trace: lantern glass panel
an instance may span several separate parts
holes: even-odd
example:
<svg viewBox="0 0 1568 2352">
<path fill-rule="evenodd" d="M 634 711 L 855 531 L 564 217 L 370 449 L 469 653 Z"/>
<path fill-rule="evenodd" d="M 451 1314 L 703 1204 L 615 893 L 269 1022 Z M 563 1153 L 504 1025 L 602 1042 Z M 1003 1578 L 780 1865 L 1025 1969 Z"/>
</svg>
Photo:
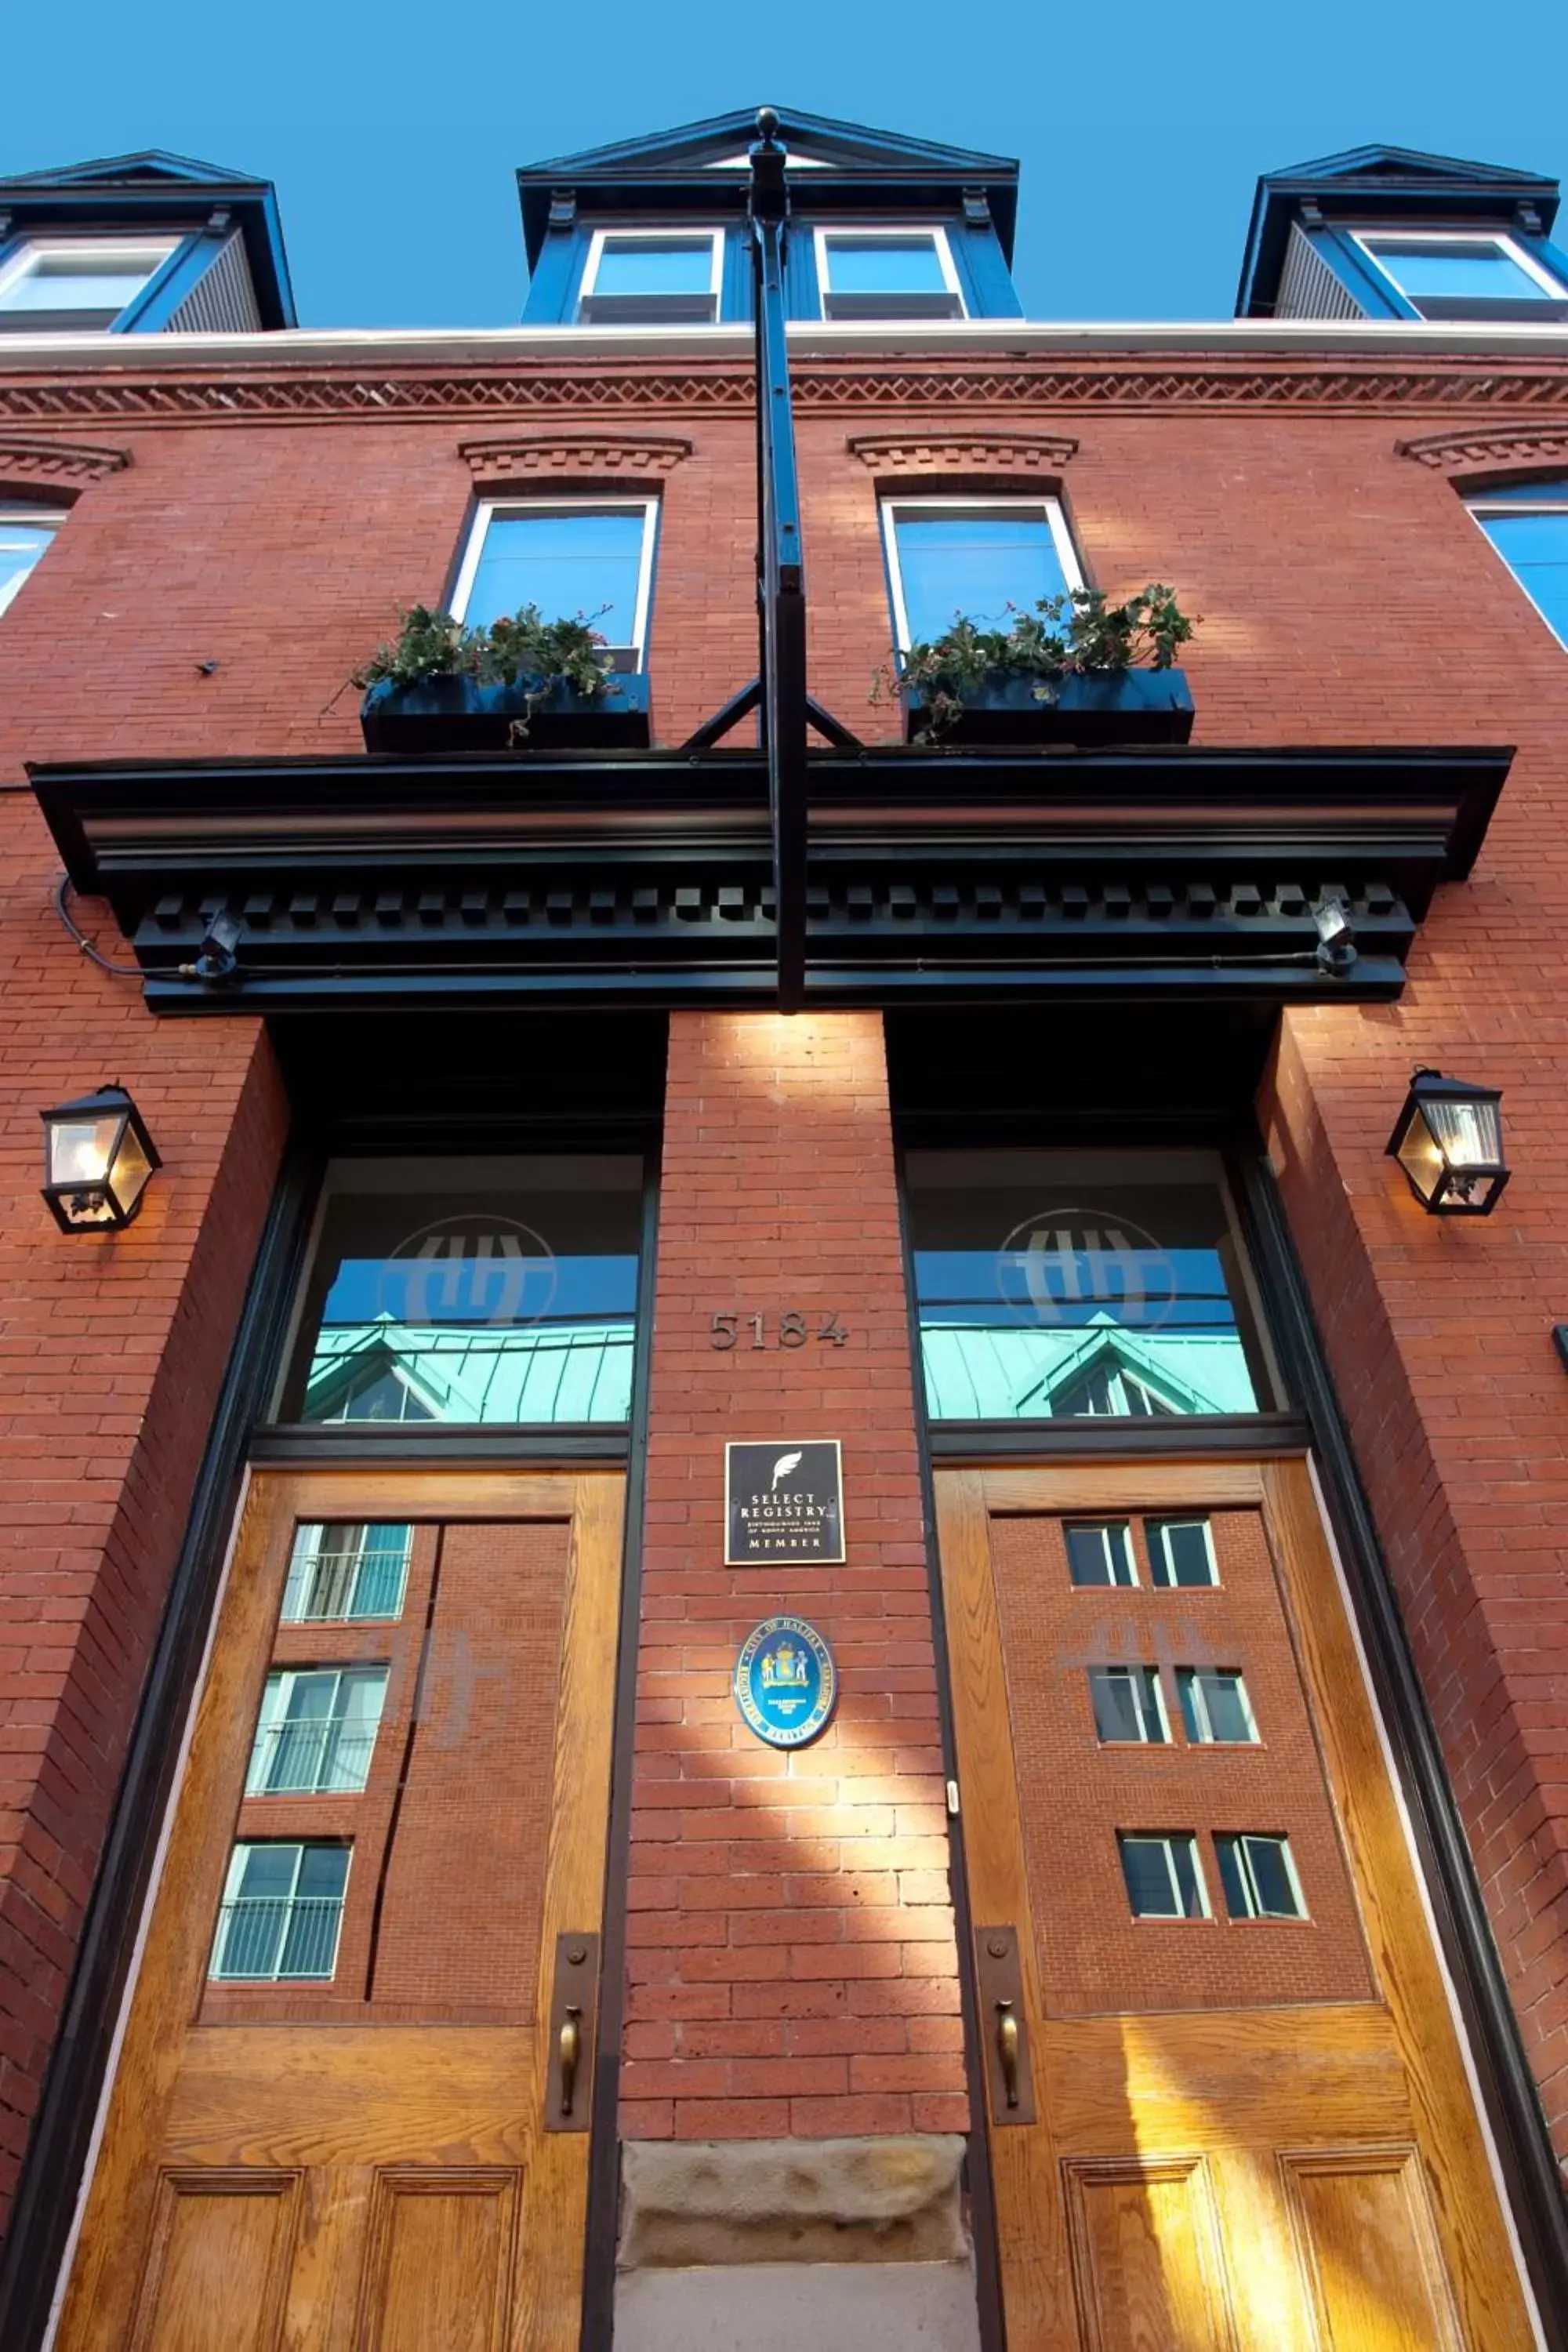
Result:
<svg viewBox="0 0 1568 2352">
<path fill-rule="evenodd" d="M 1446 1163 L 1436 1139 L 1427 1124 L 1424 1110 L 1418 1108 L 1411 1117 L 1398 1149 L 1397 1159 L 1424 1202 L 1431 1202 L 1445 1172 Z"/>
<path fill-rule="evenodd" d="M 123 1139 L 110 1172 L 109 1187 L 121 1217 L 129 1217 L 138 1202 L 153 1171 L 151 1163 L 132 1124 L 127 1121 Z"/>
<path fill-rule="evenodd" d="M 1432 1099 L 1423 1105 L 1423 1113 L 1446 1163 L 1456 1171 L 1494 1168 L 1501 1160 L 1500 1116 L 1497 1103 L 1482 1100 L 1455 1100 Z"/>
<path fill-rule="evenodd" d="M 122 1109 L 116 1108 L 95 1117 L 60 1120 L 49 1128 L 50 1181 L 58 1185 L 89 1187 L 101 1185 L 108 1174 L 117 1139 L 127 1117 Z"/>
</svg>

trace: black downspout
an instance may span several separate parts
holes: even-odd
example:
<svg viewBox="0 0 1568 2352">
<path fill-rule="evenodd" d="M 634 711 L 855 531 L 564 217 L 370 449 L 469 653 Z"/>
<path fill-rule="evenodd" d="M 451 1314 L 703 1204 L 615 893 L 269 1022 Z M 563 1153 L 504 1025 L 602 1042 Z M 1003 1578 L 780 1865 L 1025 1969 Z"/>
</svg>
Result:
<svg viewBox="0 0 1568 2352">
<path fill-rule="evenodd" d="M 758 577 L 762 730 L 768 768 L 773 838 L 778 1003 L 784 1011 L 798 1010 L 804 996 L 805 945 L 806 750 L 805 611 L 803 554 L 788 362 L 784 276 L 788 201 L 785 186 L 785 150 L 777 139 L 778 115 L 767 107 L 758 112 L 759 142 L 750 149 L 751 185 L 749 204 L 755 291 L 758 509 Z"/>
</svg>

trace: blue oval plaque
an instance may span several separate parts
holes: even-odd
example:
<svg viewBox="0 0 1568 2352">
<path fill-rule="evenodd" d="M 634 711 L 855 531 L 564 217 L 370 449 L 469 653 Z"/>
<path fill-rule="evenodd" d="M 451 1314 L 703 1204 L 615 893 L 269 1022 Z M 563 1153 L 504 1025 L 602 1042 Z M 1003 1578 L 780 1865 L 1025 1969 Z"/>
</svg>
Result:
<svg viewBox="0 0 1568 2352">
<path fill-rule="evenodd" d="M 826 1727 L 837 1699 L 837 1668 L 827 1643 L 810 1622 L 784 1614 L 764 1621 L 754 1628 L 741 1650 L 733 1679 L 734 1695 L 743 1718 L 758 1738 L 777 1748 L 794 1748 L 808 1743 Z"/>
</svg>

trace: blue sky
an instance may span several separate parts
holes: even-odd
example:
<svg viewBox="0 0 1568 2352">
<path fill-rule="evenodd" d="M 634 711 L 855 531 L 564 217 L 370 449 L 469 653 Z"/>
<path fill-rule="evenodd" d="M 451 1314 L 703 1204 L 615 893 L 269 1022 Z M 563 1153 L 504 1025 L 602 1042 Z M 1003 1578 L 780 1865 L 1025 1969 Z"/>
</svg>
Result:
<svg viewBox="0 0 1568 2352">
<path fill-rule="evenodd" d="M 1211 318 L 1229 316 L 1254 182 L 1259 172 L 1379 139 L 1568 176 L 1568 8 L 1534 9 L 1521 36 L 1484 56 L 1477 34 L 1499 19 L 1457 0 L 1322 0 L 1305 11 L 1194 0 L 1182 8 L 1131 5 L 857 7 L 848 0 L 734 5 L 464 6 L 389 0 L 281 0 L 220 9 L 189 0 L 79 0 L 66 16 L 18 7 L 5 31 L 7 88 L 26 100 L 0 115 L 0 171 L 29 170 L 153 145 L 268 175 L 278 184 L 301 324 L 497 326 L 518 317 L 525 278 L 512 172 L 519 163 L 765 101 L 1020 157 L 1024 171 L 1016 278 L 1029 315 L 1062 318 Z"/>
</svg>

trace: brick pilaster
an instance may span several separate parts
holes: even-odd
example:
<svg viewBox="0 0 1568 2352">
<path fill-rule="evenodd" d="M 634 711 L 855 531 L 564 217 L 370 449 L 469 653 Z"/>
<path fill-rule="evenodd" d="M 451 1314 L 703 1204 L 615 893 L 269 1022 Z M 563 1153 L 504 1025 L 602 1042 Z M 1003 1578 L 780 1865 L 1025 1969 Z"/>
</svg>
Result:
<svg viewBox="0 0 1568 2352">
<path fill-rule="evenodd" d="M 676 1014 L 671 1024 L 653 1363 L 630 1893 L 629 1990 L 621 2118 L 627 2137 L 754 2137 L 964 2129 L 967 2118 L 910 1346 L 881 1023 L 877 1014 L 777 1015 Z M 721 1563 L 724 1441 L 838 1437 L 844 1444 L 847 1565 L 727 1570 Z M 834 1644 L 842 1679 L 837 1720 L 809 1749 L 782 1754 L 760 1743 L 739 1718 L 729 1686 L 738 1646 L 756 1621 L 783 1610 L 804 1613 Z M 726 1309 L 742 1318 L 736 1349 L 714 1349 L 710 1318 Z M 800 1311 L 811 1337 L 793 1349 L 777 1345 L 779 1316 Z M 842 1348 L 815 1336 L 834 1309 L 849 1334 Z M 761 1311 L 768 1344 L 755 1349 L 748 1318 Z"/>
</svg>

